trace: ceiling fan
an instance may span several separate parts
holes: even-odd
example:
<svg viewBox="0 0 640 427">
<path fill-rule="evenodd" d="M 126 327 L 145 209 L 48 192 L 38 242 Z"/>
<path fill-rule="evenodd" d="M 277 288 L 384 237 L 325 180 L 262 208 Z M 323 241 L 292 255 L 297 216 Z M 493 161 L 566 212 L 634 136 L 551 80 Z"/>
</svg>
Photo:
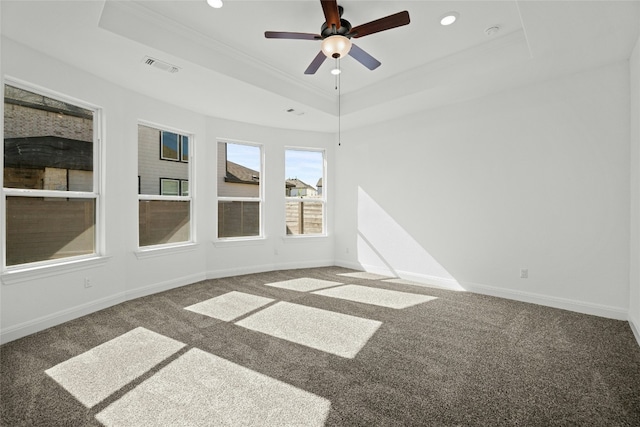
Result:
<svg viewBox="0 0 640 427">
<path fill-rule="evenodd" d="M 351 42 L 351 38 L 357 38 L 394 28 L 410 24 L 409 12 L 404 11 L 354 27 L 347 20 L 342 19 L 343 7 L 337 5 L 337 0 L 320 0 L 326 21 L 322 25 L 320 34 L 289 32 L 265 31 L 265 38 L 308 40 L 322 40 L 321 50 L 305 71 L 305 74 L 314 74 L 319 68 L 327 57 L 340 58 L 348 54 L 369 69 L 373 70 L 382 64 L 378 60 Z"/>
</svg>

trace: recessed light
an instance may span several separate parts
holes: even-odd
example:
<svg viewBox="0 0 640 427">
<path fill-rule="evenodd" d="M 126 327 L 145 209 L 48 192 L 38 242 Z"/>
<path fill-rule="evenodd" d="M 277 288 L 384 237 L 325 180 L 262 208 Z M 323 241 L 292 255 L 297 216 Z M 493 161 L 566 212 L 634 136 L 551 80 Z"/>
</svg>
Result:
<svg viewBox="0 0 640 427">
<path fill-rule="evenodd" d="M 450 12 L 449 12 L 442 16 L 441 20 L 440 21 L 441 25 L 446 26 L 453 24 L 457 19 L 459 17 L 459 13 L 454 11 Z"/>
<path fill-rule="evenodd" d="M 211 7 L 216 8 L 220 8 L 224 5 L 223 4 L 222 0 L 207 0 L 207 2 Z"/>
</svg>

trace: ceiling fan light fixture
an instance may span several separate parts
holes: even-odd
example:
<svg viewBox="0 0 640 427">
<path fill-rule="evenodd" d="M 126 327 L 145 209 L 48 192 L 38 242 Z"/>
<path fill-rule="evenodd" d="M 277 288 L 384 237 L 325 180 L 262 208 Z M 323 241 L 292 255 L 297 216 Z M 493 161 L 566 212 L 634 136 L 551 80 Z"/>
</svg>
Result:
<svg viewBox="0 0 640 427">
<path fill-rule="evenodd" d="M 208 5 L 214 8 L 220 8 L 224 5 L 223 4 L 222 0 L 207 0 Z"/>
<path fill-rule="evenodd" d="M 459 13 L 454 11 L 446 13 L 444 16 L 443 15 L 440 21 L 441 25 L 446 26 L 453 24 L 457 19 L 459 17 Z"/>
<path fill-rule="evenodd" d="M 341 70 L 339 68 L 335 68 L 330 71 L 332 75 L 337 75 L 341 73 Z"/>
<path fill-rule="evenodd" d="M 323 40 L 321 48 L 324 54 L 329 58 L 340 58 L 345 56 L 349 53 L 352 44 L 350 39 L 344 36 L 340 35 L 333 35 L 328 37 Z"/>
</svg>

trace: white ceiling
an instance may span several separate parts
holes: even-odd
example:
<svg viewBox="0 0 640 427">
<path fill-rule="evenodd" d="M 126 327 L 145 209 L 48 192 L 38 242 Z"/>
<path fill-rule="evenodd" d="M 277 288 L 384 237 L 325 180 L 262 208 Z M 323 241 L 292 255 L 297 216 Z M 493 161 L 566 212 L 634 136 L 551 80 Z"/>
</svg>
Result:
<svg viewBox="0 0 640 427">
<path fill-rule="evenodd" d="M 329 73 L 333 61 L 327 60 L 315 75 L 304 75 L 304 70 L 319 51 L 318 41 L 264 39 L 265 30 L 319 33 L 324 18 L 319 0 L 275 1 L 226 0 L 223 9 L 210 9 L 205 0 L 119 1 L 17 1 L 0 1 L 3 35 L 125 87 L 207 115 L 277 127 L 333 132 L 337 130 L 338 96 L 335 77 Z M 640 32 L 640 0 L 614 1 L 514 1 L 389 1 L 343 0 L 344 17 L 355 26 L 404 10 L 410 11 L 410 25 L 352 40 L 383 64 L 372 72 L 348 56 L 341 61 L 340 107 L 343 130 L 433 107 L 453 103 L 628 58 Z M 181 70 L 173 75 L 147 66 L 141 60 L 146 55 L 177 65 Z M 440 26 L 439 19 L 448 11 L 457 11 L 461 18 L 449 27 Z M 498 24 L 499 33 L 487 37 L 484 29 Z M 305 113 L 301 116 L 284 112 L 291 107 Z"/>
</svg>

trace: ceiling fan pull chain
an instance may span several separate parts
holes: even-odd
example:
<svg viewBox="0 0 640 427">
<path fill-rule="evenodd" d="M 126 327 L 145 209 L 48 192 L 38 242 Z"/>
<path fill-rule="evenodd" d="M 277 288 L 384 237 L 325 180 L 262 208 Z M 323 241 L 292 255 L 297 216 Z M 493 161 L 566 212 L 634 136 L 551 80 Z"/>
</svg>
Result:
<svg viewBox="0 0 640 427">
<path fill-rule="evenodd" d="M 338 91 L 338 145 L 341 146 L 341 84 L 340 77 L 341 73 L 337 73 L 336 76 L 336 88 Z M 336 68 L 340 70 L 340 58 L 336 58 Z"/>
</svg>

